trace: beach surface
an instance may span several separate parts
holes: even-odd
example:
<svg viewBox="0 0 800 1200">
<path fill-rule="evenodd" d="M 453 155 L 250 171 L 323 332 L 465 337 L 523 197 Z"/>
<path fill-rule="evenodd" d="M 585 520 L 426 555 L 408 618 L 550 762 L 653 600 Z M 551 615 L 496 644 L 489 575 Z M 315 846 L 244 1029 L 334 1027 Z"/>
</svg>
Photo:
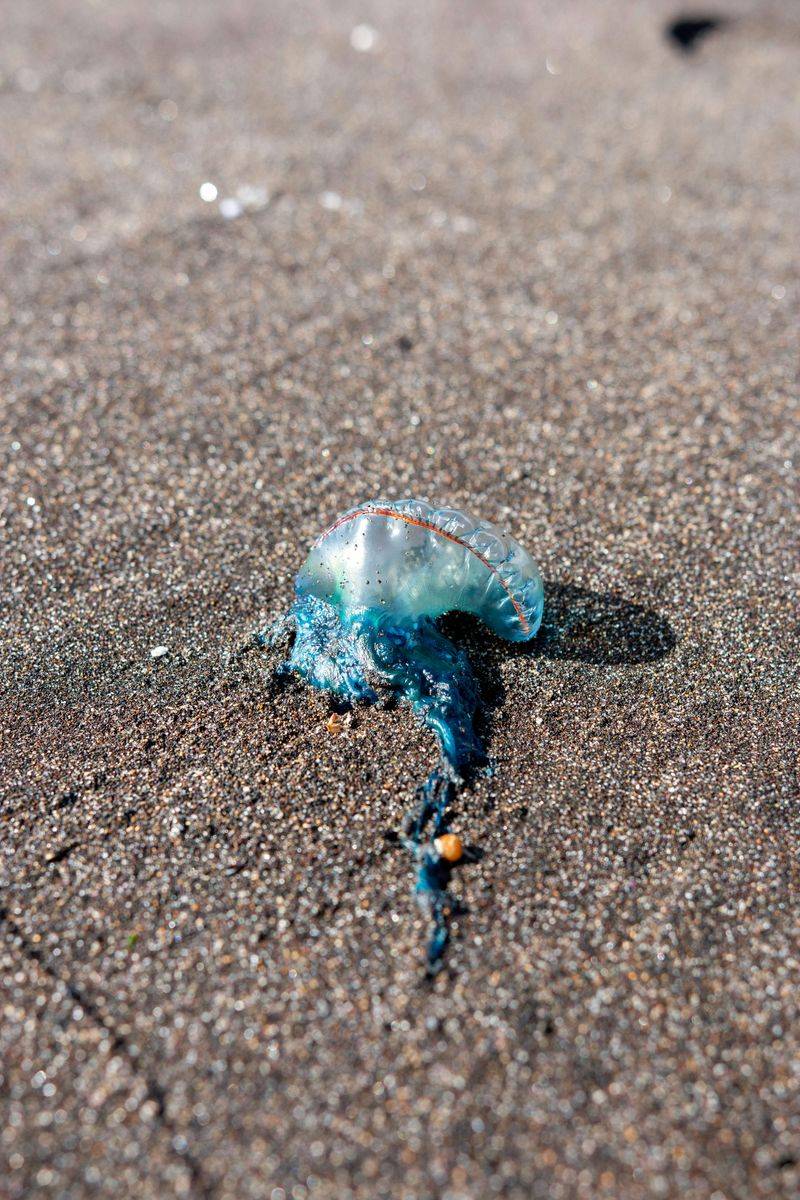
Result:
<svg viewBox="0 0 800 1200">
<path fill-rule="evenodd" d="M 800 288 L 800 14 L 794 5 L 723 1 L 727 22 L 684 45 L 667 28 L 682 13 L 664 3 L 379 0 L 169 3 L 6 0 L 0 56 L 0 784 L 0 1198 L 164 1200 L 772 1200 L 800 1190 L 798 652 L 797 323 Z M 397 833 L 437 755 L 434 742 L 403 707 L 357 710 L 332 734 L 327 697 L 275 674 L 282 657 L 252 637 L 287 608 L 309 543 L 338 513 L 367 498 L 413 495 L 468 508 L 503 526 L 535 555 L 546 581 L 545 629 L 531 647 L 509 647 L 464 618 L 447 625 L 473 659 L 485 700 L 479 727 L 495 768 L 458 794 L 452 828 L 482 856 L 455 872 L 453 887 L 463 905 L 443 971 L 425 979 L 426 923 Z"/>
</svg>

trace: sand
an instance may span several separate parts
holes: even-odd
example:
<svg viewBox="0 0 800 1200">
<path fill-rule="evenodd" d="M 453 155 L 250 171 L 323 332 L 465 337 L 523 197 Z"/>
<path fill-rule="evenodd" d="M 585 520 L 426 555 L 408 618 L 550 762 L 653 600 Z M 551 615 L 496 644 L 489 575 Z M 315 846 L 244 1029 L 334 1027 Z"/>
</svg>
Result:
<svg viewBox="0 0 800 1200">
<path fill-rule="evenodd" d="M 663 30 L 677 12 L 667 4 L 555 3 L 114 3 L 7 0 L 0 56 L 2 853 L 0 1197 L 190 1197 L 202 1200 L 645 1200 L 747 1200 L 796 1195 L 800 1184 L 798 869 L 797 303 L 800 256 L 800 27 L 790 6 L 724 3 L 733 20 L 684 52 Z M 360 711 L 332 736 L 326 697 L 273 676 L 280 659 L 250 636 L 286 608 L 309 541 L 340 511 L 368 497 L 411 494 L 464 505 L 504 525 L 537 556 L 548 584 L 545 631 L 531 650 L 509 648 L 464 619 L 449 624 L 473 657 L 486 695 L 482 731 L 497 768 L 459 796 L 453 829 L 483 852 L 453 883 L 465 906 L 444 972 L 424 981 L 425 924 L 413 901 L 410 863 L 394 837 L 436 755 L 432 740 L 402 708 Z"/>
</svg>

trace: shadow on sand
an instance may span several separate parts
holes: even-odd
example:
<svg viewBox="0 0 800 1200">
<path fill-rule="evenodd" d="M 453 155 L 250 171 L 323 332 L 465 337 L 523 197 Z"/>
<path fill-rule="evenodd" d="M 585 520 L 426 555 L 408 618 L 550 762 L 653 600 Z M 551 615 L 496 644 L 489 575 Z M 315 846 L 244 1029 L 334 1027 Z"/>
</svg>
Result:
<svg viewBox="0 0 800 1200">
<path fill-rule="evenodd" d="M 545 589 L 545 608 L 542 626 L 537 636 L 527 648 L 530 655 L 597 665 L 630 665 L 653 662 L 669 654 L 676 647 L 677 639 L 668 621 L 652 609 L 626 601 L 613 593 L 600 593 L 571 584 L 547 583 Z"/>
<path fill-rule="evenodd" d="M 542 625 L 535 639 L 527 643 L 508 643 L 490 634 L 478 619 L 462 613 L 449 615 L 442 622 L 442 630 L 466 651 L 480 688 L 481 706 L 476 723 L 477 732 L 485 743 L 490 737 L 494 714 L 505 702 L 506 692 L 499 666 L 510 657 L 541 658 L 598 666 L 621 666 L 653 663 L 670 654 L 678 643 L 670 623 L 654 610 L 625 600 L 616 594 L 598 592 L 570 583 L 546 582 L 545 587 L 545 605 Z"/>
</svg>

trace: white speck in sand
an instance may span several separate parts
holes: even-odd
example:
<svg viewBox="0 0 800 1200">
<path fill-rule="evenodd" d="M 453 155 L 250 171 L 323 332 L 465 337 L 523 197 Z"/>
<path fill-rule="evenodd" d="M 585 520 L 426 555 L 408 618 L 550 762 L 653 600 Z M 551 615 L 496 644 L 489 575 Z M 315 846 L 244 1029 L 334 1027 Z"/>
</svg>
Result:
<svg viewBox="0 0 800 1200">
<path fill-rule="evenodd" d="M 245 185 L 238 188 L 236 192 L 236 198 L 244 208 L 253 210 L 265 207 L 269 203 L 270 195 L 266 187 Z"/>
<path fill-rule="evenodd" d="M 367 24 L 358 24 L 352 30 L 350 36 L 350 43 L 353 49 L 362 53 L 368 53 L 375 49 L 379 39 L 379 35 L 376 29 Z"/>
<path fill-rule="evenodd" d="M 229 220 L 234 219 L 241 215 L 244 210 L 242 205 L 237 198 L 227 197 L 219 202 L 219 210 L 222 217 Z"/>
</svg>

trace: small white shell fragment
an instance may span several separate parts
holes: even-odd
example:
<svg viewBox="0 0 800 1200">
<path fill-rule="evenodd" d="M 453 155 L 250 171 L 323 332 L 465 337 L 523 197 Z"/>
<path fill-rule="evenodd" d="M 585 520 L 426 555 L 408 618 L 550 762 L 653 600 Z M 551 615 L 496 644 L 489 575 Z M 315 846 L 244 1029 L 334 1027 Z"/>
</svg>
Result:
<svg viewBox="0 0 800 1200">
<path fill-rule="evenodd" d="M 379 37 L 377 30 L 368 24 L 363 23 L 355 26 L 352 30 L 350 36 L 350 43 L 353 49 L 361 53 L 368 53 L 376 47 Z"/>
</svg>

